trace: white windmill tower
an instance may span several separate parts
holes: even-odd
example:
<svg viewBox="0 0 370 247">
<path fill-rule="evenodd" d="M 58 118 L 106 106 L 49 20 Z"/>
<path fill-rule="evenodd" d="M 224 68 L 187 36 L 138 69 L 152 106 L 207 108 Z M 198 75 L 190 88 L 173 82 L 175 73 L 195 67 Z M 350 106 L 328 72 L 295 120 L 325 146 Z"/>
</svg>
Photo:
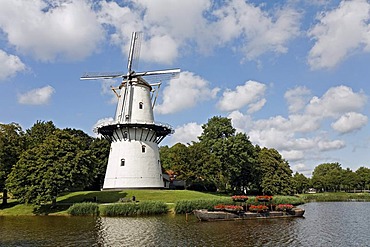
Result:
<svg viewBox="0 0 370 247">
<path fill-rule="evenodd" d="M 107 139 L 111 141 L 111 146 L 103 188 L 103 190 L 112 189 L 137 188 L 163 188 L 164 184 L 159 154 L 158 144 L 168 135 L 174 132 L 172 128 L 168 125 L 154 122 L 153 109 L 158 94 L 158 90 L 155 93 L 154 86 L 159 89 L 160 83 L 150 84 L 143 77 L 158 76 L 175 76 L 180 73 L 180 69 L 161 70 L 141 72 L 136 72 L 132 69 L 133 63 L 138 54 L 140 47 L 140 33 L 133 32 L 128 59 L 127 74 L 120 73 L 96 74 L 88 73 L 81 77 L 81 80 L 101 79 L 124 78 L 122 82 L 117 89 L 112 88 L 118 98 L 117 108 L 114 121 L 104 123 L 96 127 L 94 131 L 102 135 Z"/>
</svg>

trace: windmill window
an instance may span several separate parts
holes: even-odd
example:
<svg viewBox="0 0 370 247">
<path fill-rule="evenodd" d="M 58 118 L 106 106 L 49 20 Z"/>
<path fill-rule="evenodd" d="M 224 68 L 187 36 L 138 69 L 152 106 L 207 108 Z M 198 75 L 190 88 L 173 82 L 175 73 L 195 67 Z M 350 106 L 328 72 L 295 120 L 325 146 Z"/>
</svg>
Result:
<svg viewBox="0 0 370 247">
<path fill-rule="evenodd" d="M 145 145 L 142 145 L 142 153 L 145 153 L 146 147 Z"/>
<path fill-rule="evenodd" d="M 123 157 L 121 160 L 121 166 L 125 166 L 125 159 Z"/>
<path fill-rule="evenodd" d="M 141 101 L 139 104 L 139 109 L 143 109 L 143 103 Z"/>
</svg>

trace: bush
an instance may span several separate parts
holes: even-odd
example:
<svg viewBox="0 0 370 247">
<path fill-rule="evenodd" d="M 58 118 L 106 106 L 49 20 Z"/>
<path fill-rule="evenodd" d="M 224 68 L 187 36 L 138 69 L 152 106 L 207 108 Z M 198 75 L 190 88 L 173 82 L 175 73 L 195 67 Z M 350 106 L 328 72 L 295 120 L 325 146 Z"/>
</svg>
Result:
<svg viewBox="0 0 370 247">
<path fill-rule="evenodd" d="M 163 214 L 168 212 L 168 208 L 166 203 L 158 201 L 143 201 L 145 202 L 135 203 L 117 203 L 108 205 L 102 208 L 102 215 L 111 217 L 118 216 L 125 216 L 148 215 L 152 215 Z"/>
<path fill-rule="evenodd" d="M 231 199 L 217 199 L 203 200 L 205 199 L 197 200 L 181 200 L 176 202 L 175 207 L 175 213 L 178 214 L 190 213 L 194 210 L 199 209 L 206 209 L 211 210 L 218 204 L 234 204 L 234 203 Z"/>
<path fill-rule="evenodd" d="M 83 203 L 78 203 L 74 204 L 67 210 L 68 214 L 72 215 L 73 216 L 80 216 L 93 215 L 91 216 L 99 215 L 99 207 L 97 203 L 85 202 Z"/>
<path fill-rule="evenodd" d="M 137 204 L 138 208 L 137 211 L 137 215 L 153 215 L 164 214 L 168 212 L 168 208 L 166 203 L 158 201 L 145 201 Z"/>
<path fill-rule="evenodd" d="M 291 204 L 295 206 L 298 205 L 303 204 L 304 202 L 303 198 L 301 198 L 293 196 L 277 196 L 273 198 L 272 203 L 273 204 L 277 205 L 280 204 Z"/>
</svg>

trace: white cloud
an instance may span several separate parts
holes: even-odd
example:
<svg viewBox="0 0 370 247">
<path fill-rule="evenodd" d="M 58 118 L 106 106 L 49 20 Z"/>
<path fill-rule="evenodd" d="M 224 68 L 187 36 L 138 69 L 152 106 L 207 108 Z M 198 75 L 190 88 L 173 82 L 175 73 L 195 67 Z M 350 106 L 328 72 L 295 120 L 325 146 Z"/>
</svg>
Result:
<svg viewBox="0 0 370 247">
<path fill-rule="evenodd" d="M 102 137 L 102 135 L 97 133 L 97 128 L 98 126 L 110 123 L 111 123 L 115 120 L 111 117 L 107 118 L 104 118 L 100 119 L 96 122 L 92 128 L 94 135 L 94 137 Z"/>
<path fill-rule="evenodd" d="M 236 130 L 238 132 L 246 132 L 252 125 L 252 119 L 249 115 L 245 115 L 242 113 L 238 111 L 232 111 L 228 116 L 229 119 L 231 119 L 232 125 Z"/>
<path fill-rule="evenodd" d="M 37 59 L 44 61 L 52 61 L 59 58 L 74 60 L 81 59 L 89 55 L 96 50 L 98 44 L 104 36 L 103 29 L 97 20 L 96 15 L 92 9 L 88 1 L 75 0 L 67 1 L 63 0 L 49 1 L 49 2 L 40 0 L 28 1 L 14 0 L 12 1 L 2 1 L 0 12 L 0 28 L 4 32 L 9 43 L 14 46 L 19 52 L 32 55 Z"/>
<path fill-rule="evenodd" d="M 295 10 L 290 8 L 274 9 L 272 14 L 263 11 L 261 7 L 250 4 L 242 0 L 237 0 L 231 1 L 219 9 L 217 9 L 214 13 L 218 20 L 215 25 L 216 27 L 218 39 L 222 45 L 238 38 L 242 37 L 244 45 L 242 49 L 247 60 L 252 60 L 267 52 L 284 53 L 287 51 L 286 44 L 292 39 L 298 36 L 299 32 L 299 23 L 301 15 Z"/>
<path fill-rule="evenodd" d="M 330 88 L 321 98 L 316 97 L 316 96 L 311 99 L 309 104 L 306 108 L 307 113 L 314 116 L 331 117 L 336 117 L 345 113 L 353 111 L 358 111 L 362 109 L 365 105 L 367 101 L 367 97 L 365 93 L 361 91 L 356 93 L 350 88 L 346 86 L 338 86 Z"/>
<path fill-rule="evenodd" d="M 341 133 L 349 133 L 353 131 L 361 129 L 362 127 L 366 125 L 368 121 L 368 117 L 362 114 L 354 112 L 350 112 L 343 115 L 335 122 L 331 125 L 333 129 Z"/>
<path fill-rule="evenodd" d="M 4 51 L 0 49 L 0 65 L 1 63 L 0 70 L 0 80 L 3 80 L 15 75 L 17 73 L 25 70 L 26 68 L 25 64 L 20 60 L 20 58 L 14 55 L 8 54 Z"/>
<path fill-rule="evenodd" d="M 52 95 L 55 93 L 55 89 L 53 87 L 49 86 L 44 86 L 46 87 L 38 88 L 34 89 L 18 96 L 18 101 L 20 104 L 33 105 L 41 105 L 48 104 L 50 100 Z"/>
<path fill-rule="evenodd" d="M 304 154 L 303 152 L 299 150 L 297 150 L 283 151 L 285 150 L 281 151 L 281 154 L 283 158 L 287 160 L 292 161 L 300 160 L 304 158 Z"/>
<path fill-rule="evenodd" d="M 298 163 L 294 165 L 291 167 L 294 173 L 295 172 L 301 173 L 307 177 L 311 177 L 312 173 L 312 170 L 309 168 L 303 163 Z"/>
<path fill-rule="evenodd" d="M 335 66 L 346 58 L 357 49 L 361 50 L 370 51 L 370 29 L 369 25 L 370 15 L 370 3 L 365 0 L 358 0 L 354 1 L 342 1 L 338 7 L 332 11 L 324 12 L 318 17 L 319 23 L 314 26 L 307 34 L 316 41 L 309 53 L 308 62 L 312 69 L 330 68 Z"/>
<path fill-rule="evenodd" d="M 303 86 L 299 86 L 289 90 L 284 94 L 284 98 L 285 98 L 288 104 L 288 108 L 290 113 L 295 113 L 303 109 L 305 105 L 309 102 L 309 95 L 311 94 L 310 90 Z"/>
<path fill-rule="evenodd" d="M 345 147 L 345 142 L 342 140 L 337 140 L 329 141 L 325 140 L 321 140 L 317 143 L 320 151 L 326 151 L 340 149 Z"/>
<path fill-rule="evenodd" d="M 175 129 L 175 133 L 171 136 L 169 138 L 171 145 L 173 145 L 177 143 L 181 143 L 185 144 L 190 143 L 193 141 L 197 141 L 203 130 L 201 126 L 194 122 L 191 122 L 178 127 Z"/>
<path fill-rule="evenodd" d="M 256 6 L 241 0 L 228 1 L 226 4 L 218 5 L 209 0 L 191 0 L 175 2 L 171 0 L 142 0 L 140 1 L 128 1 L 130 8 L 121 6 L 114 2 L 103 1 L 100 3 L 99 20 L 102 24 L 108 25 L 112 28 L 110 36 L 113 43 L 120 46 L 124 54 L 128 53 L 131 31 L 140 30 L 145 32 L 145 37 L 143 41 L 142 59 L 170 64 L 177 59 L 180 53 L 184 55 L 191 47 L 204 53 L 208 53 L 217 47 L 223 47 L 240 38 L 243 44 L 237 51 L 242 51 L 247 60 L 252 60 L 267 52 L 282 53 L 287 52 L 287 43 L 299 35 L 299 28 L 300 14 L 291 8 L 285 7 L 268 12 L 263 10 L 263 6 Z"/>
<path fill-rule="evenodd" d="M 255 81 L 249 81 L 245 82 L 245 84 L 241 86 L 236 87 L 235 92 L 229 89 L 224 92 L 221 99 L 218 103 L 218 108 L 223 111 L 232 111 L 242 109 L 245 105 L 249 105 L 248 113 L 252 113 L 257 111 L 262 108 L 266 101 L 264 98 L 263 99 L 266 89 L 266 85 Z"/>
<path fill-rule="evenodd" d="M 162 97 L 163 99 L 162 103 L 158 105 L 154 108 L 157 113 L 162 114 L 166 114 L 173 113 L 189 108 L 194 107 L 198 103 L 207 100 L 215 98 L 217 93 L 220 90 L 217 88 L 210 89 L 209 83 L 200 77 L 190 72 L 184 71 L 186 72 L 181 72 L 178 79 L 172 79 L 166 87 L 164 88 Z"/>
<path fill-rule="evenodd" d="M 337 120 L 330 126 L 335 130 L 341 133 L 347 133 L 363 127 L 368 122 L 368 117 L 358 112 L 365 107 L 367 100 L 367 96 L 363 91 L 353 92 L 352 88 L 344 86 L 331 87 L 321 96 L 315 96 L 310 99 L 307 97 L 311 94 L 310 90 L 304 87 L 299 87 L 286 91 L 285 96 L 291 113 L 286 117 L 278 115 L 263 119 L 254 120 L 250 115 L 241 113 L 240 111 L 234 111 L 228 115 L 237 131 L 247 133 L 253 143 L 265 147 L 277 149 L 285 159 L 295 164 L 299 161 L 317 160 L 322 159 L 322 153 L 324 152 L 340 150 L 346 147 L 346 143 L 345 139 L 328 138 L 332 134 L 327 127 L 327 122 L 333 119 Z M 328 157 L 324 159 L 336 160 Z"/>
</svg>

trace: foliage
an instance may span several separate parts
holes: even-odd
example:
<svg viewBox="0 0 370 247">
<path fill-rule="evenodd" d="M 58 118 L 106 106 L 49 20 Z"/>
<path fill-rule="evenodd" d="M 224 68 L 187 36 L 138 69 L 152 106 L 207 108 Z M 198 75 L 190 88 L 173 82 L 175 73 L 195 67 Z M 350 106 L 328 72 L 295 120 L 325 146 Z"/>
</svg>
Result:
<svg viewBox="0 0 370 247">
<path fill-rule="evenodd" d="M 264 194 L 273 195 L 277 194 L 280 195 L 288 195 L 293 193 L 292 172 L 287 161 L 285 161 L 277 151 L 273 149 L 262 148 L 259 152 L 258 157 L 259 168 L 260 174 L 260 185 L 261 189 Z"/>
<path fill-rule="evenodd" d="M 137 215 L 153 215 L 164 214 L 168 212 L 168 207 L 166 203 L 159 201 L 145 201 L 137 204 Z"/>
<path fill-rule="evenodd" d="M 47 137 L 53 135 L 54 131 L 57 129 L 53 122 L 51 121 L 46 122 L 42 121 L 37 121 L 31 128 L 26 130 L 25 138 L 26 142 L 27 149 L 31 149 L 38 146 L 42 144 Z"/>
<path fill-rule="evenodd" d="M 55 200 L 60 193 L 76 189 L 82 189 L 87 185 L 91 184 L 94 172 L 93 165 L 95 162 L 95 158 L 90 151 L 81 149 L 81 138 L 72 135 L 67 131 L 57 129 L 50 135 L 39 145 L 27 150 L 22 154 L 20 159 L 13 168 L 7 180 L 7 184 L 11 192 L 22 202 L 39 204 Z"/>
<path fill-rule="evenodd" d="M 15 123 L 9 124 L 0 124 L 0 188 L 3 192 L 3 202 L 4 206 L 7 202 L 6 180 L 11 171 L 12 167 L 16 164 L 19 158 L 25 147 L 24 138 L 24 133 L 22 130 L 21 126 Z"/>
<path fill-rule="evenodd" d="M 358 187 L 363 190 L 368 189 L 369 191 L 370 187 L 370 169 L 366 167 L 359 167 L 361 168 L 357 169 L 355 173 L 357 174 L 358 178 Z"/>
<path fill-rule="evenodd" d="M 301 197 L 304 201 L 309 202 L 311 201 L 324 202 L 347 201 L 358 201 L 356 200 L 363 201 L 370 201 L 370 194 L 368 193 L 355 193 L 335 192 L 323 192 L 325 193 L 305 194 L 301 195 Z"/>
<path fill-rule="evenodd" d="M 230 198 L 226 199 L 215 199 L 207 200 L 203 199 L 197 200 L 180 200 L 176 202 L 175 207 L 175 213 L 178 214 L 190 213 L 197 209 L 205 209 L 212 210 L 216 205 L 221 204 L 232 204 L 232 200 Z"/>
<path fill-rule="evenodd" d="M 148 215 L 153 215 L 164 214 L 168 212 L 168 208 L 166 203 L 158 201 L 145 201 L 147 202 L 133 203 L 135 202 L 123 203 L 117 203 L 104 206 L 101 213 L 104 216 L 108 216 L 112 217 L 117 216 L 125 216 Z"/>
<path fill-rule="evenodd" d="M 74 204 L 67 210 L 68 214 L 72 215 L 73 216 L 82 216 L 93 215 L 91 216 L 99 215 L 99 207 L 97 203 L 87 202 L 83 203 L 80 203 Z"/>
<path fill-rule="evenodd" d="M 136 215 L 136 203 L 114 203 L 116 204 L 112 204 L 106 205 L 104 206 L 101 211 L 101 215 L 110 217 L 121 216 L 132 216 Z"/>
<path fill-rule="evenodd" d="M 88 148 L 91 152 L 91 156 L 95 156 L 94 170 L 93 181 L 91 187 L 88 187 L 88 189 L 99 190 L 103 187 L 104 180 L 110 149 L 110 144 L 108 140 L 101 138 L 95 138 L 90 144 Z"/>
<path fill-rule="evenodd" d="M 314 169 L 312 177 L 312 181 L 314 188 L 315 188 L 319 191 L 339 191 L 340 189 L 340 185 L 342 181 L 342 169 L 340 164 L 338 163 L 326 163 L 318 165 L 315 169 Z"/>
<path fill-rule="evenodd" d="M 302 174 L 296 172 L 293 177 L 293 185 L 295 189 L 296 193 L 303 193 L 308 190 L 310 186 L 309 179 Z"/>
<path fill-rule="evenodd" d="M 273 200 L 270 202 L 275 205 L 282 204 L 286 204 L 299 205 L 304 203 L 305 201 L 303 197 L 289 196 L 274 196 Z"/>
</svg>

